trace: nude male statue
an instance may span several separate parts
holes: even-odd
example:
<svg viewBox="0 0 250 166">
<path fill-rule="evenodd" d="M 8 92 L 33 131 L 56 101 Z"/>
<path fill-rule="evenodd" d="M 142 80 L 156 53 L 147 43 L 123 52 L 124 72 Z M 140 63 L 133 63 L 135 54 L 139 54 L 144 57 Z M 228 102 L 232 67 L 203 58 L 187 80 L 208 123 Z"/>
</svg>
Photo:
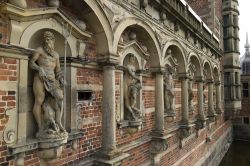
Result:
<svg viewBox="0 0 250 166">
<path fill-rule="evenodd" d="M 61 121 L 63 110 L 63 94 L 62 87 L 64 84 L 64 79 L 61 71 L 58 53 L 54 50 L 54 46 L 55 38 L 53 33 L 49 31 L 45 31 L 43 35 L 44 44 L 43 47 L 37 48 L 33 56 L 30 61 L 30 67 L 36 71 L 34 78 L 33 86 L 33 90 L 35 98 L 35 101 L 33 109 L 33 113 L 38 126 L 38 131 L 35 137 L 43 137 L 46 130 L 46 134 L 52 134 L 56 132 L 66 132 L 62 125 Z M 48 112 L 53 109 L 55 118 L 51 118 Z M 50 127 L 50 133 L 47 132 Z"/>
<path fill-rule="evenodd" d="M 175 108 L 174 109 L 175 105 L 174 103 L 175 98 L 174 93 L 174 84 L 172 76 L 173 73 L 172 72 L 168 72 L 165 77 L 164 80 L 164 88 L 165 92 L 164 97 L 164 102 L 165 108 L 166 113 L 171 114 L 169 115 L 174 114 Z"/>
<path fill-rule="evenodd" d="M 139 77 L 137 77 L 135 73 L 136 71 L 134 64 L 135 66 L 135 57 L 132 55 L 130 55 L 128 64 L 126 67 L 127 70 L 126 75 L 126 87 L 127 85 L 125 92 L 126 92 L 125 99 L 125 105 L 127 109 L 128 109 L 131 114 L 133 119 L 135 120 L 141 117 L 141 111 L 137 108 L 136 107 L 136 101 L 137 95 L 138 95 L 141 88 L 141 83 Z"/>
</svg>

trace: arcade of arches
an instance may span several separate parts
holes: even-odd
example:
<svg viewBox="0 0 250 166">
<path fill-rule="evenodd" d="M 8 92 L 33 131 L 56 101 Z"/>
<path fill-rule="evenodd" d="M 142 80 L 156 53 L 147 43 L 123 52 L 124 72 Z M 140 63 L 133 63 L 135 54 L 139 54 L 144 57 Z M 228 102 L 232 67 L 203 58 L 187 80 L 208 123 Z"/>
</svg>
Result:
<svg viewBox="0 0 250 166">
<path fill-rule="evenodd" d="M 220 47 L 220 41 L 207 26 L 183 1 L 175 0 L 161 2 L 140 0 L 130 1 L 92 0 L 59 1 L 47 0 L 11 0 L 0 4 L 0 30 L 1 34 L 0 45 L 0 165 L 96 165 L 199 165 L 206 163 L 218 165 L 230 145 L 232 138 L 232 130 L 230 121 L 225 118 L 224 101 L 223 70 L 223 52 Z M 240 88 L 236 88 L 235 93 L 240 93 Z"/>
</svg>

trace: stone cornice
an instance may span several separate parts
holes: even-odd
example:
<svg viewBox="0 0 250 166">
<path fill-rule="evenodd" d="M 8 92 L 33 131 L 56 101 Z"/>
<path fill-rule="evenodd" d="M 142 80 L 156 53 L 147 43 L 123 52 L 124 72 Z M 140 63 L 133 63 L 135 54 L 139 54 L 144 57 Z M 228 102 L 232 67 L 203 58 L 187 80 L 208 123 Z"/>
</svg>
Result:
<svg viewBox="0 0 250 166">
<path fill-rule="evenodd" d="M 1 44 L 0 42 L 0 57 L 4 57 L 20 59 L 29 59 L 29 57 L 33 54 L 34 50 L 21 47 L 21 46 L 10 44 Z"/>
<path fill-rule="evenodd" d="M 196 35 L 197 38 L 204 43 L 220 57 L 222 57 L 223 53 L 223 52 L 219 47 L 219 43 L 218 38 L 214 36 L 214 34 L 208 32 L 211 31 L 203 22 L 199 22 L 199 26 L 198 24 L 197 27 L 193 26 L 189 21 L 188 18 L 184 17 L 177 12 L 179 11 L 175 11 L 170 7 L 164 7 L 163 3 L 160 3 L 159 0 L 150 0 L 150 4 L 156 7 L 159 11 L 163 11 L 165 10 L 188 29 L 193 34 L 191 35 Z M 159 30 L 164 33 L 171 38 L 171 37 L 180 40 L 188 46 L 193 50 L 197 50 L 197 49 L 194 45 L 180 37 L 180 36 L 176 35 L 174 31 L 170 29 L 163 25 L 163 23 L 159 23 L 160 20 L 156 20 L 152 18 L 149 14 L 145 13 L 142 14 L 141 9 L 137 7 L 122 1 L 121 2 L 111 1 L 113 2 L 127 10 L 131 13 L 137 17 L 147 21 L 147 22 L 151 24 Z M 193 19 L 197 20 L 198 19 L 193 16 Z M 166 43 L 162 43 L 160 44 L 164 44 Z"/>
<path fill-rule="evenodd" d="M 162 11 L 165 10 L 174 17 L 191 31 L 199 37 L 200 39 L 201 40 L 208 45 L 209 45 L 210 48 L 219 53 L 219 55 L 222 55 L 222 51 L 219 47 L 219 42 L 217 37 L 215 38 L 214 39 L 214 35 L 204 22 L 196 18 L 198 17 L 188 10 L 190 8 L 187 4 L 187 6 L 183 5 L 185 10 L 185 12 L 182 12 L 183 14 L 174 7 L 169 1 L 161 0 L 151 0 L 151 4 L 152 3 L 158 8 Z M 197 23 L 197 26 L 193 25 L 195 24 L 190 23 L 191 21 L 189 20 L 192 20 Z M 205 40 L 204 38 L 205 36 Z"/>
</svg>

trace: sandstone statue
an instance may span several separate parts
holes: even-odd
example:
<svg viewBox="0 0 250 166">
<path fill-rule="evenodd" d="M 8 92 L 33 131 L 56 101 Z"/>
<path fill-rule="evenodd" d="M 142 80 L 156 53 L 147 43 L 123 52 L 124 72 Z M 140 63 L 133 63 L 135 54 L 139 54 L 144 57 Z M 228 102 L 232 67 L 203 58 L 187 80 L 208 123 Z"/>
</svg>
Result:
<svg viewBox="0 0 250 166">
<path fill-rule="evenodd" d="M 194 107 L 192 101 L 194 97 L 192 86 L 192 82 L 193 81 L 189 80 L 188 85 L 188 100 L 189 108 L 189 112 L 193 112 L 194 111 Z"/>
<path fill-rule="evenodd" d="M 130 54 L 132 55 L 129 55 L 129 59 L 127 64 L 125 68 L 126 68 L 125 77 L 124 97 L 125 99 L 125 109 L 129 111 L 130 115 L 128 119 L 131 120 L 137 120 L 141 118 L 141 112 L 136 106 L 137 100 L 137 96 L 138 96 L 141 89 L 141 84 L 140 79 L 137 75 L 136 77 L 135 59 L 134 55 Z"/>
<path fill-rule="evenodd" d="M 205 94 L 206 85 L 203 85 L 203 103 L 205 107 L 206 101 L 206 92 Z"/>
<path fill-rule="evenodd" d="M 36 122 L 38 126 L 38 131 L 35 136 L 38 138 L 50 139 L 67 137 L 67 133 L 63 126 L 61 121 L 63 112 L 63 92 L 62 88 L 64 85 L 64 78 L 60 66 L 59 57 L 58 53 L 54 49 L 55 37 L 53 33 L 49 31 L 45 31 L 43 35 L 43 46 L 36 49 L 36 50 L 30 61 L 30 67 L 36 71 L 33 84 L 33 89 L 35 100 L 34 106 L 33 108 L 33 112 Z"/>
<path fill-rule="evenodd" d="M 175 114 L 175 103 L 174 88 L 174 84 L 172 74 L 173 76 L 173 70 L 172 72 L 170 68 L 166 73 L 164 79 L 164 100 L 165 112 L 170 116 L 174 116 Z"/>
</svg>

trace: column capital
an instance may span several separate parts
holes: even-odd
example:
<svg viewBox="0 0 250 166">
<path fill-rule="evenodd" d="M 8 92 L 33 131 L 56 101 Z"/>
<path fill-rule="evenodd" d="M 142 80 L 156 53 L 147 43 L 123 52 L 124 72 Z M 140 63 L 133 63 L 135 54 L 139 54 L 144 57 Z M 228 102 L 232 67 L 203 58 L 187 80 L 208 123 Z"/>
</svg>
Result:
<svg viewBox="0 0 250 166">
<path fill-rule="evenodd" d="M 222 83 L 219 81 L 215 81 L 215 85 L 220 85 Z"/>
<path fill-rule="evenodd" d="M 209 84 L 213 84 L 214 83 L 214 79 L 208 79 L 205 81 Z"/>
<path fill-rule="evenodd" d="M 118 55 L 109 53 L 110 54 L 99 54 L 97 58 L 97 61 L 100 65 L 105 66 L 117 66 L 119 64 L 118 57 L 119 59 Z"/>
<path fill-rule="evenodd" d="M 205 81 L 204 77 L 200 76 L 201 77 L 197 77 L 196 76 L 195 81 L 199 83 L 199 82 L 204 83 Z"/>
<path fill-rule="evenodd" d="M 188 79 L 189 79 L 189 77 L 188 73 L 179 73 L 177 76 L 179 80 Z"/>
<path fill-rule="evenodd" d="M 106 64 L 104 65 L 103 66 L 103 70 L 108 70 L 106 69 L 115 70 L 116 69 L 116 65 L 112 64 Z"/>
<path fill-rule="evenodd" d="M 166 74 L 166 69 L 162 67 L 154 67 L 150 68 L 151 73 L 160 74 L 162 74 L 162 76 L 165 72 Z"/>
</svg>

